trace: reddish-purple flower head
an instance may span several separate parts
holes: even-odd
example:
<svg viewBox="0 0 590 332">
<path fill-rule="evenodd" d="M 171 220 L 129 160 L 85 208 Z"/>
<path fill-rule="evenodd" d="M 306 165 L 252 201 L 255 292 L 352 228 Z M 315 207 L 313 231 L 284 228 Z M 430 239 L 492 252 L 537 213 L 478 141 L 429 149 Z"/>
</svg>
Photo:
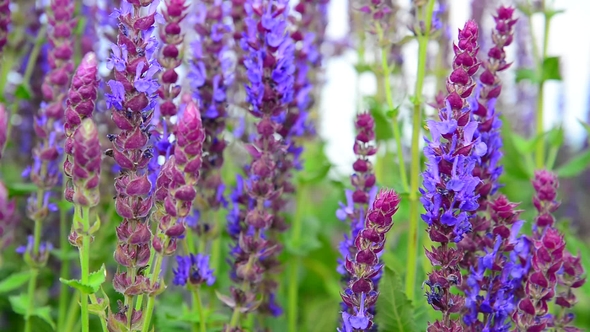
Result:
<svg viewBox="0 0 590 332">
<path fill-rule="evenodd" d="M 99 192 L 101 161 L 101 157 L 102 153 L 98 136 L 98 131 L 94 122 L 90 119 L 85 119 L 76 131 L 74 135 L 73 160 L 72 176 L 74 185 L 73 203 L 84 206 L 96 206 L 99 202 L 100 197 Z"/>
</svg>

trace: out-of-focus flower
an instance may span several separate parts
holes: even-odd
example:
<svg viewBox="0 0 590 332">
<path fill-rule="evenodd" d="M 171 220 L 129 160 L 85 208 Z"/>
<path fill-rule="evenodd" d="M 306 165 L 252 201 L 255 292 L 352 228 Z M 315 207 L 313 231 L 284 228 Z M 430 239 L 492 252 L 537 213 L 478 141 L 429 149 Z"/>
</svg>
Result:
<svg viewBox="0 0 590 332">
<path fill-rule="evenodd" d="M 7 42 L 8 28 L 11 22 L 10 1 L 8 0 L 0 0 L 0 54 L 2 54 L 3 49 Z"/>
<path fill-rule="evenodd" d="M 0 104 L 0 159 L 2 158 L 5 146 L 6 146 L 7 140 L 7 136 L 8 126 L 9 116 L 3 104 Z"/>
<path fill-rule="evenodd" d="M 209 268 L 209 256 L 201 254 L 194 255 L 194 253 L 186 256 L 177 256 L 176 260 L 178 267 L 173 270 L 174 276 L 173 283 L 178 286 L 183 286 L 188 283 L 192 285 L 199 285 L 205 283 L 209 286 L 213 285 L 215 281 L 214 271 Z"/>
</svg>

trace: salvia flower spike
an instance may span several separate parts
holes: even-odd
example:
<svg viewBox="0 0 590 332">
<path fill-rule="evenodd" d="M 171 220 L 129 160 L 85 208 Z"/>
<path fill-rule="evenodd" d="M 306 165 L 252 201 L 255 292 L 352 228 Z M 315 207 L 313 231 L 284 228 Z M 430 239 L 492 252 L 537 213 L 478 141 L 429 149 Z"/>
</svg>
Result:
<svg viewBox="0 0 590 332">
<path fill-rule="evenodd" d="M 112 110 L 111 117 L 119 132 L 111 136 L 112 149 L 107 150 L 107 155 L 112 157 L 122 172 L 115 179 L 116 196 L 115 201 L 116 212 L 124 219 L 116 229 L 118 243 L 114 254 L 115 260 L 124 270 L 117 271 L 113 278 L 114 289 L 125 296 L 129 305 L 120 309 L 129 309 L 122 312 L 114 310 L 108 317 L 108 325 L 110 329 L 117 331 L 129 329 L 138 329 L 142 321 L 142 310 L 135 310 L 133 300 L 136 295 L 153 293 L 160 287 L 150 282 L 148 278 L 137 272 L 146 268 L 150 257 L 152 235 L 147 219 L 153 205 L 153 197 L 150 193 L 152 186 L 147 173 L 147 166 L 153 155 L 152 150 L 148 145 L 149 137 L 148 131 L 156 104 L 159 85 L 155 76 L 161 68 L 154 56 L 157 50 L 157 43 L 153 33 L 153 26 L 156 20 L 158 1 L 145 0 L 139 1 L 128 1 L 122 0 L 120 9 L 115 9 L 113 16 L 119 21 L 119 32 L 115 44 L 110 45 L 112 52 L 106 66 L 114 72 L 114 79 L 107 83 L 111 93 L 105 95 L 108 107 Z"/>
<path fill-rule="evenodd" d="M 392 190 L 384 190 L 379 192 L 363 221 L 363 226 L 354 239 L 355 251 L 354 255 L 346 257 L 345 267 L 350 276 L 345 289 L 341 296 L 343 301 L 350 310 L 342 311 L 342 325 L 339 332 L 370 331 L 373 324 L 373 315 L 369 309 L 374 306 L 379 295 L 374 283 L 374 278 L 380 274 L 383 266 L 379 259 L 380 253 L 384 250 L 386 235 L 393 225 L 393 215 L 397 212 L 400 200 L 396 192 Z"/>
<path fill-rule="evenodd" d="M 453 322 L 450 315 L 462 310 L 465 299 L 461 295 L 451 293 L 451 288 L 462 283 L 462 275 L 458 264 L 462 258 L 463 253 L 452 245 L 459 241 L 472 230 L 470 220 L 476 212 L 478 205 L 475 189 L 479 182 L 478 178 L 471 175 L 477 159 L 486 152 L 486 145 L 474 137 L 478 123 L 471 120 L 472 116 L 467 99 L 471 94 L 475 86 L 473 76 L 479 67 L 477 57 L 478 47 L 477 43 L 478 28 L 474 21 L 468 21 L 463 28 L 459 30 L 459 39 L 454 48 L 453 70 L 446 82 L 447 94 L 444 107 L 439 109 L 438 116 L 440 121 L 428 120 L 428 126 L 433 138 L 428 140 L 424 152 L 427 159 L 427 168 L 423 175 L 423 184 L 421 201 L 426 211 L 421 217 L 428 225 L 428 231 L 431 241 L 441 244 L 425 252 L 435 269 L 428 275 L 428 279 L 425 283 L 430 289 L 426 294 L 428 302 L 434 309 L 443 313 L 442 321 L 438 321 L 428 327 L 429 332 L 442 331 L 441 327 L 459 323 Z"/>
</svg>

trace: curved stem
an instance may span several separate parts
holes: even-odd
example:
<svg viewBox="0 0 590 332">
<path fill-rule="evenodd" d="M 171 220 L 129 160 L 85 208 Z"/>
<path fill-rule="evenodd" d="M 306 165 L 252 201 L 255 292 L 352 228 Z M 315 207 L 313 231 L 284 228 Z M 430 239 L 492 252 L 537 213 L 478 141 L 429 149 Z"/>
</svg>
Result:
<svg viewBox="0 0 590 332">
<path fill-rule="evenodd" d="M 197 309 L 197 313 L 196 313 L 199 317 L 199 322 L 200 332 L 205 332 L 207 331 L 206 326 L 206 321 L 205 312 L 204 312 L 201 298 L 200 293 L 200 288 L 201 287 L 197 286 L 193 288 L 193 309 Z"/>
<path fill-rule="evenodd" d="M 416 274 L 419 243 L 418 233 L 419 219 L 419 182 L 421 170 L 420 153 L 419 144 L 422 122 L 422 96 L 426 67 L 427 49 L 429 40 L 433 10 L 435 1 L 429 0 L 426 10 L 425 17 L 425 29 L 424 33 L 418 36 L 419 49 L 418 54 L 417 77 L 415 88 L 412 132 L 411 149 L 411 160 L 410 189 L 409 193 L 410 205 L 410 219 L 408 241 L 408 249 L 407 270 L 405 283 L 406 285 L 406 295 L 410 301 L 414 300 Z"/>
<path fill-rule="evenodd" d="M 70 260 L 68 256 L 70 245 L 68 241 L 68 230 L 70 229 L 71 225 L 67 217 L 67 213 L 66 209 L 60 208 L 60 247 L 62 255 L 64 258 L 61 263 L 60 273 L 60 277 L 64 279 L 68 279 L 70 270 Z M 63 328 L 67 314 L 67 309 L 69 290 L 67 285 L 62 283 L 60 286 L 58 324 L 58 330 Z M 64 189 L 67 181 L 63 181 L 63 187 Z"/>
<path fill-rule="evenodd" d="M 408 192 L 409 188 L 403 153 L 403 148 L 400 130 L 398 120 L 398 113 L 395 109 L 391 88 L 391 69 L 389 66 L 387 59 L 387 49 L 383 46 L 384 42 L 384 33 L 378 21 L 376 24 L 376 28 L 380 44 L 381 44 L 381 63 L 382 67 L 386 100 L 389 109 L 393 111 L 392 118 L 392 130 L 396 144 L 399 167 L 400 177 L 404 192 Z"/>
</svg>

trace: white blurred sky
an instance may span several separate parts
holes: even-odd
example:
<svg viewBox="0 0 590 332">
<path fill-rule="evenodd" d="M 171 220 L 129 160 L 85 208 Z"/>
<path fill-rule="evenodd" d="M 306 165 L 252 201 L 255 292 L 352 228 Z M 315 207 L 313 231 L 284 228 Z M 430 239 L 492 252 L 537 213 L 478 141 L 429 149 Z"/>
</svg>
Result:
<svg viewBox="0 0 590 332">
<path fill-rule="evenodd" d="M 585 138 L 583 129 L 576 119 L 586 120 L 590 102 L 590 38 L 587 33 L 590 29 L 590 0 L 556 0 L 553 8 L 564 9 L 565 13 L 555 16 L 551 22 L 550 44 L 548 50 L 549 56 L 560 56 L 563 82 L 546 82 L 545 105 L 545 128 L 563 122 L 568 142 L 578 146 Z M 328 61 L 326 70 L 327 76 L 327 83 L 323 92 L 321 103 L 321 134 L 327 141 L 327 154 L 337 167 L 336 171 L 341 174 L 349 174 L 353 160 L 352 147 L 354 130 L 352 120 L 358 109 L 359 99 L 357 93 L 357 76 L 353 67 L 356 60 L 352 50 L 344 56 Z M 330 0 L 328 39 L 341 39 L 348 30 L 347 0 Z M 451 31 L 456 32 L 470 16 L 470 0 L 450 0 Z M 417 43 L 406 48 L 405 66 L 410 69 L 416 67 L 416 59 Z M 372 78 L 363 76 L 360 80 L 359 89 L 363 94 L 372 94 L 375 90 L 375 83 Z M 537 20 L 533 20 L 535 35 L 539 39 L 543 29 L 541 16 Z M 414 86 L 415 75 L 408 69 L 409 86 Z M 561 93 L 563 96 L 563 113 L 557 111 Z M 407 8 L 411 1 L 397 1 Z M 506 79 L 513 80 L 513 70 Z M 509 6 L 512 1 L 502 1 Z M 404 96 L 397 96 L 398 101 Z"/>
</svg>

